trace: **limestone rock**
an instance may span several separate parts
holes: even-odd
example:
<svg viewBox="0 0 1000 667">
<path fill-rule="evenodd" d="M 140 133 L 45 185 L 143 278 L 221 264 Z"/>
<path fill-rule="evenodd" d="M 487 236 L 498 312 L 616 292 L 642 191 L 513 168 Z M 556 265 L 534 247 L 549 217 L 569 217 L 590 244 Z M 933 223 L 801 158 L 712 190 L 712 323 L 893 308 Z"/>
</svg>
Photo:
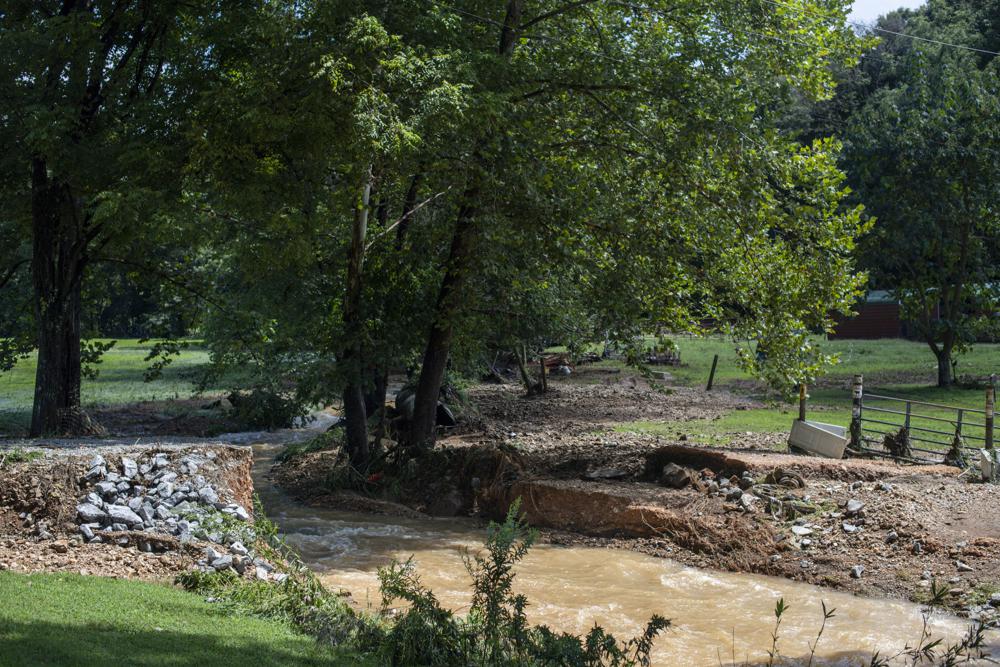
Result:
<svg viewBox="0 0 1000 667">
<path fill-rule="evenodd" d="M 122 476 L 128 479 L 132 479 L 136 477 L 138 473 L 138 467 L 135 461 L 124 456 L 121 460 L 122 464 Z"/>
<path fill-rule="evenodd" d="M 129 526 L 140 525 L 143 521 L 140 516 L 126 506 L 116 505 L 108 507 L 108 514 L 112 521 L 125 524 Z"/>
<path fill-rule="evenodd" d="M 77 512 L 80 519 L 83 523 L 103 522 L 108 516 L 106 512 L 96 505 L 89 503 L 83 503 L 77 506 Z"/>
</svg>

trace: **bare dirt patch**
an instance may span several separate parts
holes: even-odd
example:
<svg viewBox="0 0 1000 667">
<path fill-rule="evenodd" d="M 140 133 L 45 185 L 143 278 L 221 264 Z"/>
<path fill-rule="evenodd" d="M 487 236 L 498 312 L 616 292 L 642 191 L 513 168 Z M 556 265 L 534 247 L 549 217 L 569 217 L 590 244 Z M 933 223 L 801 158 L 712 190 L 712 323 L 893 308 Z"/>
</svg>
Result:
<svg viewBox="0 0 1000 667">
<path fill-rule="evenodd" d="M 477 385 L 469 391 L 469 397 L 478 414 L 454 433 L 461 434 L 480 432 L 486 437 L 504 439 L 511 433 L 528 435 L 541 434 L 554 438 L 571 437 L 635 420 L 660 421 L 683 421 L 715 418 L 734 410 L 764 407 L 761 403 L 724 391 L 713 392 L 708 402 L 702 390 L 685 387 L 654 388 L 644 378 L 621 374 L 609 374 L 598 369 L 584 367 L 570 380 L 552 380 L 547 394 L 525 398 L 519 385 Z"/>
<path fill-rule="evenodd" d="M 240 431 L 243 426 L 229 415 L 222 400 L 202 398 L 164 401 L 150 401 L 97 409 L 92 412 L 94 420 L 112 434 L 122 436 L 180 436 L 209 437 L 223 433 Z"/>
</svg>

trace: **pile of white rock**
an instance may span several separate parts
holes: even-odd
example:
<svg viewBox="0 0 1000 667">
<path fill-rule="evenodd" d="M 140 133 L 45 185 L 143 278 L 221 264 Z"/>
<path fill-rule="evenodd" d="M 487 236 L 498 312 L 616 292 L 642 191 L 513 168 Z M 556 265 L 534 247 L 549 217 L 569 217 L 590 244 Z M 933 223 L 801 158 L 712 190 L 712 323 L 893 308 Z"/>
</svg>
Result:
<svg viewBox="0 0 1000 667">
<path fill-rule="evenodd" d="M 254 556 L 244 544 L 255 538 L 248 511 L 238 503 L 221 501 L 218 489 L 197 471 L 215 458 L 215 452 L 209 451 L 204 454 L 187 454 L 174 464 L 167 452 L 152 453 L 139 461 L 122 456 L 120 470 L 113 469 L 102 455 L 94 455 L 82 480 L 88 491 L 76 507 L 79 530 L 86 542 L 97 543 L 115 539 L 126 545 L 130 540 L 126 536 L 112 534 L 125 532 L 175 536 L 182 543 L 201 541 L 224 545 L 230 553 L 224 554 L 211 547 L 206 548 L 205 557 L 198 562 L 202 569 L 222 570 L 231 568 L 241 573 L 252 567 L 259 579 L 274 578 L 272 564 Z M 137 540 L 144 551 L 154 551 L 153 541 Z"/>
</svg>

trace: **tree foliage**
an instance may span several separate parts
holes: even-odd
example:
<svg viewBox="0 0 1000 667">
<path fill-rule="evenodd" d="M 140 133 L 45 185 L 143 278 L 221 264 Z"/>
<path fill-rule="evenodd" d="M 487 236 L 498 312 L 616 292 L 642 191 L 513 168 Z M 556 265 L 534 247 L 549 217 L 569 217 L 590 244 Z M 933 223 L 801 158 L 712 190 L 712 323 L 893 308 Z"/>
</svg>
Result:
<svg viewBox="0 0 1000 667">
<path fill-rule="evenodd" d="M 808 121 L 792 114 L 804 137 L 833 132 L 845 140 L 842 165 L 849 175 L 855 201 L 864 202 L 869 217 L 877 221 L 859 245 L 859 262 L 870 271 L 872 287 L 891 290 L 900 301 L 904 318 L 910 323 L 912 332 L 927 342 L 938 361 L 938 383 L 943 386 L 953 382 L 953 355 L 978 339 L 997 336 L 996 314 L 1000 307 L 1000 218 L 995 205 L 1000 184 L 996 150 L 1000 120 L 1000 83 L 996 59 L 989 51 L 997 51 L 998 8 L 995 2 L 968 2 L 964 0 L 933 0 L 919 10 L 896 10 L 878 20 L 881 43 L 852 69 L 840 72 L 841 83 L 835 100 L 816 106 Z"/>
<path fill-rule="evenodd" d="M 854 66 L 864 43 L 845 25 L 846 1 L 812 0 L 794 5 L 756 0 L 621 3 L 532 0 L 435 2 L 431 0 L 294 2 L 156 5 L 165 22 L 147 57 L 161 63 L 146 95 L 107 99 L 107 128 L 92 136 L 91 174 L 104 180 L 85 191 L 103 206 L 101 255 L 129 240 L 169 239 L 177 250 L 158 254 L 154 276 L 199 299 L 202 330 L 219 370 L 239 365 L 243 381 L 299 403 L 344 399 L 358 466 L 369 457 L 363 426 L 383 402 L 386 370 L 409 366 L 418 371 L 414 418 L 406 440 L 418 447 L 433 443 L 435 410 L 446 367 L 500 348 L 605 339 L 627 342 L 648 331 L 701 331 L 707 323 L 732 335 L 748 366 L 783 389 L 817 374 L 827 359 L 806 337 L 831 325 L 831 313 L 848 309 L 860 287 L 851 262 L 854 237 L 863 229 L 858 209 L 843 205 L 847 190 L 836 163 L 839 144 L 822 138 L 802 147 L 781 128 L 779 112 L 793 95 L 816 101 L 832 95 L 834 69 Z M 26 10 L 17 39 L 57 20 Z M 104 34 L 97 29 L 79 49 L 91 55 Z M 27 108 L 35 88 L 12 90 Z M 48 34 L 37 43 L 56 53 L 59 41 Z M 119 250 L 107 259 L 142 265 Z M 50 136 L 53 152 L 67 140 L 58 131 Z M 96 26 L 113 9 L 95 5 Z M 139 19 L 145 4 L 123 3 Z"/>
</svg>

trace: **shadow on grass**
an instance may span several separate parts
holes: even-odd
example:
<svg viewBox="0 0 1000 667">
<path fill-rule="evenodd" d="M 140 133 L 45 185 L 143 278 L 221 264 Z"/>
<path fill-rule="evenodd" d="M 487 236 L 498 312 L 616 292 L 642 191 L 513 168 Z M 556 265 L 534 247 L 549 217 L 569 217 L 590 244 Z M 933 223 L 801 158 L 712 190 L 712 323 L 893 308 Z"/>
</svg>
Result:
<svg viewBox="0 0 1000 667">
<path fill-rule="evenodd" d="M 206 603 L 201 597 L 170 586 L 126 580 L 58 573 L 25 575 L 0 571 L 0 665 L 82 665 L 201 666 L 244 667 L 251 665 L 324 666 L 366 664 L 355 656 L 321 644 L 280 621 L 226 613 L 220 606 Z"/>
<path fill-rule="evenodd" d="M 31 409 L 15 409 L 13 410 L 4 410 L 0 411 L 0 438 L 5 437 L 22 437 L 26 435 L 31 421 Z"/>
<path fill-rule="evenodd" d="M 264 641 L 249 641 L 243 637 L 226 638 L 189 632 L 169 631 L 134 631 L 113 627 L 99 621 L 83 625 L 66 625 L 48 622 L 21 623 L 0 620 L 0 644 L 3 648 L 0 665 L 73 665 L 77 666 L 138 665 L 158 666 L 207 665 L 229 666 L 264 665 L 321 666 L 357 664 L 352 660 L 336 660 L 322 650 L 302 647 L 305 639 L 289 638 Z"/>
</svg>

